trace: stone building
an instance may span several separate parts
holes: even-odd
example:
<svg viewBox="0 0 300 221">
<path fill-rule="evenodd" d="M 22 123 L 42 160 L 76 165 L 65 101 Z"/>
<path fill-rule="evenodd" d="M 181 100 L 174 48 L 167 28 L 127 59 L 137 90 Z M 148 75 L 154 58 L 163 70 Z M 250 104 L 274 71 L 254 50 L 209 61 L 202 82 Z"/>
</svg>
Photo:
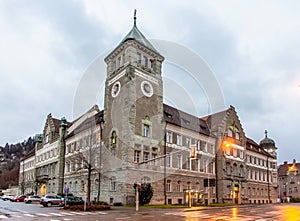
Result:
<svg viewBox="0 0 300 221">
<path fill-rule="evenodd" d="M 289 163 L 286 161 L 282 164 L 278 166 L 278 177 L 279 193 L 279 197 L 283 202 L 287 202 L 292 199 L 295 198 L 300 198 L 300 172 L 299 174 L 300 168 L 300 163 L 297 163 L 295 159 L 294 159 L 292 163 Z"/>
<path fill-rule="evenodd" d="M 33 191 L 40 195 L 59 193 L 71 193 L 84 196 L 86 190 L 91 197 L 90 200 L 98 200 L 105 201 L 111 204 L 118 202 L 125 204 L 133 204 L 135 200 L 135 194 L 132 189 L 134 183 L 151 183 L 154 193 L 151 204 L 190 204 L 213 203 L 267 203 L 274 202 L 274 193 L 277 182 L 271 165 L 276 164 L 276 148 L 268 146 L 263 142 L 259 145 L 247 138 L 241 124 L 234 107 L 231 106 L 226 110 L 200 118 L 189 114 L 163 103 L 163 86 L 161 69 L 164 58 L 153 46 L 138 29 L 134 17 L 134 26 L 120 43 L 105 59 L 107 66 L 107 76 L 105 85 L 104 104 L 104 109 L 100 111 L 96 105 L 76 120 L 68 122 L 64 119 L 59 120 L 48 115 L 40 141 L 36 145 L 34 156 L 27 157 L 21 163 L 21 167 L 25 166 L 27 171 L 20 169 L 20 184 L 27 182 L 22 175 L 29 172 L 34 174 L 34 186 L 24 191 Z"/>
</svg>

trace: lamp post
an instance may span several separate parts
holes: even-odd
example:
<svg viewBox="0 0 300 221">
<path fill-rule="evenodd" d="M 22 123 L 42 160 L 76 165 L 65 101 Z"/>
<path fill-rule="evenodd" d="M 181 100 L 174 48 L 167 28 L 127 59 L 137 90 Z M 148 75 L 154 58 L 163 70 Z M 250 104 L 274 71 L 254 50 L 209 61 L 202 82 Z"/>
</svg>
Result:
<svg viewBox="0 0 300 221">
<path fill-rule="evenodd" d="M 167 127 L 167 123 L 163 118 L 164 126 L 164 205 L 168 204 L 167 203 L 167 199 L 166 186 L 166 178 L 167 174 L 166 169 L 166 151 L 167 153 L 166 149 L 167 133 L 166 129 Z"/>
</svg>

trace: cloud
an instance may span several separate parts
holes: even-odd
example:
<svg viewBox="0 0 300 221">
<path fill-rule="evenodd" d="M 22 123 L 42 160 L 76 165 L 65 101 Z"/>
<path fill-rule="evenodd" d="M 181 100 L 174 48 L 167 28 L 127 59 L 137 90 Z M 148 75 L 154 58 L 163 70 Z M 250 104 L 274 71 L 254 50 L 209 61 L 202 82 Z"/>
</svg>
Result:
<svg viewBox="0 0 300 221">
<path fill-rule="evenodd" d="M 51 112 L 56 117 L 66 116 L 68 120 L 72 120 L 73 102 L 81 77 L 88 66 L 97 56 L 116 46 L 132 27 L 133 10 L 137 8 L 138 28 L 150 39 L 154 38 L 173 41 L 186 46 L 194 51 L 206 60 L 214 72 L 224 93 L 226 104 L 235 106 L 247 135 L 258 142 L 263 138 L 265 129 L 269 129 L 269 136 L 275 140 L 279 148 L 279 163 L 293 158 L 300 159 L 300 154 L 297 150 L 298 142 L 299 102 L 300 88 L 296 87 L 300 82 L 299 69 L 300 34 L 299 1 L 284 2 L 280 1 L 179 1 L 111 1 L 107 2 L 99 1 L 66 0 L 58 1 L 11 1 L 0 1 L 0 79 L 2 83 L 0 90 L 0 99 L 1 111 L 0 124 L 5 125 L 1 131 L 0 143 L 17 142 L 29 136 L 42 131 L 47 114 Z M 186 108 L 188 112 L 194 110 L 184 105 L 184 98 L 180 96 L 176 102 L 178 108 Z M 165 67 L 167 77 L 171 76 L 174 69 Z M 198 92 L 196 88 L 186 88 L 189 94 Z M 201 101 L 196 105 L 206 105 L 201 96 Z M 164 90 L 166 94 L 171 93 L 166 86 Z M 98 95 L 101 101 L 103 95 Z"/>
</svg>

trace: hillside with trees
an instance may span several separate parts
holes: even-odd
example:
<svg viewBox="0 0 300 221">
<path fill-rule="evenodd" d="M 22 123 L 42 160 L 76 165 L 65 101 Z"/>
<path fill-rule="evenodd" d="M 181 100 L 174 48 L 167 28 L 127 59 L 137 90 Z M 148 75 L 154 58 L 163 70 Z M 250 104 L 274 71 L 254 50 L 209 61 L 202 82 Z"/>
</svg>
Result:
<svg viewBox="0 0 300 221">
<path fill-rule="evenodd" d="M 0 189 L 4 189 L 9 188 L 10 185 L 18 185 L 20 160 L 25 156 L 33 149 L 34 149 L 35 143 L 35 139 L 30 137 L 28 139 L 16 144 L 9 144 L 7 143 L 4 147 L 0 146 Z"/>
</svg>

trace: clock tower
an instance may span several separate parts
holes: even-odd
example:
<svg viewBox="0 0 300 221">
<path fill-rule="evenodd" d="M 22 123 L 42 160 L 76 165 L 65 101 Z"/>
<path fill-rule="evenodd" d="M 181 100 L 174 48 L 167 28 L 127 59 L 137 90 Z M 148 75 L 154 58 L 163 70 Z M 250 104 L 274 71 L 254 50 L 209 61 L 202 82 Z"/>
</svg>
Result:
<svg viewBox="0 0 300 221">
<path fill-rule="evenodd" d="M 164 59 L 139 30 L 136 23 L 136 12 L 135 10 L 133 27 L 120 43 L 105 59 L 107 66 L 107 76 L 105 85 L 104 116 L 103 140 L 105 146 L 111 153 L 114 158 L 112 167 L 111 176 L 114 176 L 119 184 L 118 191 L 122 192 L 124 198 L 119 200 L 128 203 L 128 195 L 132 194 L 131 188 L 134 182 L 141 182 L 141 174 L 137 174 L 136 164 L 158 156 L 164 152 L 162 147 L 164 134 L 163 109 L 163 85 L 161 71 L 162 63 Z"/>
</svg>

